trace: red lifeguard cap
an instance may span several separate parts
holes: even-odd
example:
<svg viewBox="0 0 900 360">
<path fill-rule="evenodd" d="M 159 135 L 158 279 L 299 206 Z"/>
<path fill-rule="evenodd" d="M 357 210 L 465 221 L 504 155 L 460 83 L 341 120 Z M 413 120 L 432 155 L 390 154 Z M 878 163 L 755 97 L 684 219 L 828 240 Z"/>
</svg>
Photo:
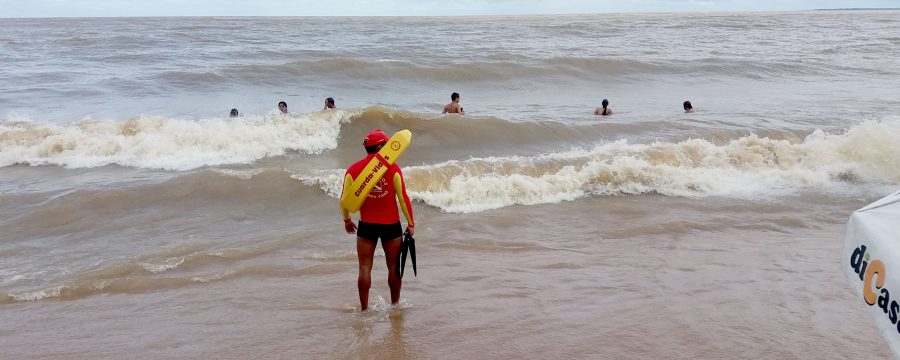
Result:
<svg viewBox="0 0 900 360">
<path fill-rule="evenodd" d="M 387 134 L 380 129 L 374 129 L 368 134 L 366 136 L 363 141 L 363 146 L 368 147 L 387 143 L 390 138 Z"/>
</svg>

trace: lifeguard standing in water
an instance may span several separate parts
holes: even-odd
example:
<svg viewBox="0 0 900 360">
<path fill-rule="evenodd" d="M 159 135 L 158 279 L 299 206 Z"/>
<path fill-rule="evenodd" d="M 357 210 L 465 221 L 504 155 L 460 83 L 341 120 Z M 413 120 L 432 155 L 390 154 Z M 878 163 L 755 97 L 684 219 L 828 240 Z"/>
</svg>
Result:
<svg viewBox="0 0 900 360">
<path fill-rule="evenodd" d="M 345 229 L 348 234 L 357 233 L 356 243 L 359 265 L 358 287 L 361 310 L 367 310 L 369 290 L 371 286 L 371 272 L 377 241 L 381 239 L 388 270 L 388 282 L 391 294 L 391 304 L 399 303 L 402 282 L 398 269 L 402 231 L 399 215 L 398 202 L 407 222 L 407 230 L 412 236 L 415 225 L 412 208 L 400 167 L 395 162 L 373 188 L 359 209 L 360 217 L 358 226 L 352 222 L 349 210 L 342 205 L 341 212 L 344 222 Z M 344 192 L 349 191 L 350 186 L 372 159 L 390 139 L 381 129 L 375 129 L 364 138 L 363 143 L 368 155 L 350 166 L 345 174 L 343 188 Z"/>
</svg>

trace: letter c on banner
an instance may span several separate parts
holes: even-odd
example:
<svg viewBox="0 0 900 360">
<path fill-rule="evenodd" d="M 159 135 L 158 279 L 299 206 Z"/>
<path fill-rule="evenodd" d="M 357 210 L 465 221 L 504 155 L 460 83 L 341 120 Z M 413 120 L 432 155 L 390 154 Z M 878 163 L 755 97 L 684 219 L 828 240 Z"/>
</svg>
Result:
<svg viewBox="0 0 900 360">
<path fill-rule="evenodd" d="M 881 289 L 884 285 L 885 279 L 885 268 L 883 262 L 879 260 L 873 260 L 868 266 L 865 274 L 863 286 L 863 295 L 864 299 L 868 305 L 874 305 L 877 300 L 877 295 L 872 286 L 872 278 L 877 274 L 875 288 Z"/>
</svg>

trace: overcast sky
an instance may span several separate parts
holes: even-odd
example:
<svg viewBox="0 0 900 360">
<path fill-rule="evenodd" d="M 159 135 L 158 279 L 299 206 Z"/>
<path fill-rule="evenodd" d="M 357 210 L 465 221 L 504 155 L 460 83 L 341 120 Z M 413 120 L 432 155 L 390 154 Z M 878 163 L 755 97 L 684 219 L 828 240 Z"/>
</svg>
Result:
<svg viewBox="0 0 900 360">
<path fill-rule="evenodd" d="M 0 18 L 17 17 L 68 17 L 145 16 L 385 16 L 490 15 L 630 12 L 661 12 L 758 11 L 784 11 L 829 8 L 883 8 L 900 7 L 900 0 L 771 0 L 767 1 L 753 0 L 255 0 L 8 0 L 0 0 Z"/>
</svg>

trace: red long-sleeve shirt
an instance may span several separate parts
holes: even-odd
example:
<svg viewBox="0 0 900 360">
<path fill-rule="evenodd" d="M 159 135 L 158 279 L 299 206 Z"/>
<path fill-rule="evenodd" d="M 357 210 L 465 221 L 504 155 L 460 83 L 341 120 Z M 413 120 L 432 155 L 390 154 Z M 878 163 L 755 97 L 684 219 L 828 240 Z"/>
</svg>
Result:
<svg viewBox="0 0 900 360">
<path fill-rule="evenodd" d="M 412 208 L 400 167 L 396 164 L 392 164 L 387 171 L 370 192 L 360 208 L 360 221 L 377 224 L 392 224 L 399 221 L 398 201 L 409 226 L 414 226 L 414 221 Z M 345 174 L 343 187 L 343 191 L 347 192 L 354 179 L 358 177 L 362 171 L 376 154 L 369 154 L 368 156 L 350 166 Z M 350 211 L 341 206 L 342 217 L 346 220 L 350 219 Z"/>
</svg>

